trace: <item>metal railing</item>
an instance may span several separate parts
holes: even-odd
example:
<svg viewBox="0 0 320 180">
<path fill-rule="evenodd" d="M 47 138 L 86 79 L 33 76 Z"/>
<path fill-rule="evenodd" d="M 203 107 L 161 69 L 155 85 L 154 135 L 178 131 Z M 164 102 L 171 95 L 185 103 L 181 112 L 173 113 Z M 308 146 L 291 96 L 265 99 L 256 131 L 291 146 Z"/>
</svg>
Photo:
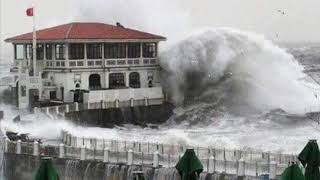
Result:
<svg viewBox="0 0 320 180">
<path fill-rule="evenodd" d="M 293 162 L 297 161 L 297 156 L 292 154 L 284 154 L 249 150 L 230 150 L 218 148 L 210 147 L 198 147 L 182 145 L 174 145 L 154 143 L 144 142 L 121 141 L 115 140 L 109 140 L 93 138 L 78 137 L 71 134 L 66 131 L 62 131 L 62 137 L 63 143 L 73 147 L 84 147 L 94 149 L 99 149 L 101 150 L 107 148 L 113 151 L 127 151 L 131 149 L 136 152 L 140 152 L 151 153 L 157 151 L 161 154 L 164 154 L 174 156 L 178 156 L 185 152 L 186 149 L 194 149 L 198 157 L 203 158 L 208 158 L 212 156 L 215 160 L 228 161 L 238 161 L 242 159 L 247 162 L 254 162 L 265 163 L 269 164 L 272 162 L 276 162 L 279 164 L 288 164 L 288 162 Z"/>
<path fill-rule="evenodd" d="M 181 155 L 162 154 L 157 151 L 151 152 L 138 152 L 133 149 L 129 149 L 128 151 L 114 151 L 108 148 L 102 149 L 95 149 L 84 147 L 77 147 L 67 146 L 63 144 L 57 145 L 44 145 L 36 142 L 32 143 L 27 143 L 19 141 L 15 142 L 4 138 L 4 149 L 5 153 L 33 156 L 35 157 L 42 156 L 49 156 L 54 158 L 65 159 L 100 161 L 107 163 L 111 163 L 133 165 L 138 165 L 157 168 L 171 168 L 175 166 L 181 157 Z M 262 174 L 270 174 L 271 179 L 276 177 L 276 176 L 281 174 L 288 165 L 286 164 L 278 164 L 274 162 L 269 163 L 261 162 L 247 162 L 242 159 L 238 160 L 222 160 L 216 159 L 213 155 L 208 158 L 199 157 L 204 167 L 205 172 L 212 173 L 223 173 L 232 174 L 240 176 L 259 176 Z"/>
<path fill-rule="evenodd" d="M 73 60 L 75 59 L 69 60 L 46 60 L 45 62 L 45 66 L 49 68 L 58 68 L 77 67 L 83 67 L 87 68 L 96 67 L 109 67 L 134 66 L 153 65 L 157 65 L 158 63 L 158 59 L 156 58 L 124 58 L 122 59 L 81 59 Z"/>
</svg>

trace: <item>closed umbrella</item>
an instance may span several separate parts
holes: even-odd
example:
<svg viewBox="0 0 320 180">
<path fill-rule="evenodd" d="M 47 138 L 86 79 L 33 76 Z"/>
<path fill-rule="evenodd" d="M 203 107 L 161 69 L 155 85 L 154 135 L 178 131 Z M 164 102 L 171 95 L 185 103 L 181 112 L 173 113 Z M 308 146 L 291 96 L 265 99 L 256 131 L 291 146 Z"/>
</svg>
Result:
<svg viewBox="0 0 320 180">
<path fill-rule="evenodd" d="M 305 180 L 305 178 L 301 170 L 297 164 L 294 164 L 290 166 L 282 173 L 281 178 L 280 180 Z"/>
<path fill-rule="evenodd" d="M 188 149 L 183 156 L 179 161 L 175 167 L 178 171 L 180 175 L 182 180 L 198 180 L 199 178 L 200 173 L 203 171 L 203 166 L 202 164 L 196 155 L 193 149 Z"/>
<path fill-rule="evenodd" d="M 39 168 L 36 173 L 35 178 L 34 180 L 59 180 L 59 177 L 57 172 L 53 165 L 52 160 L 49 158 L 44 158 L 41 160 L 41 164 Z"/>
<path fill-rule="evenodd" d="M 320 180 L 320 174 L 319 170 L 320 162 L 320 154 L 318 145 L 316 140 L 310 140 L 308 143 L 299 155 L 298 158 L 299 160 L 305 168 L 305 176 L 306 180 Z"/>
</svg>

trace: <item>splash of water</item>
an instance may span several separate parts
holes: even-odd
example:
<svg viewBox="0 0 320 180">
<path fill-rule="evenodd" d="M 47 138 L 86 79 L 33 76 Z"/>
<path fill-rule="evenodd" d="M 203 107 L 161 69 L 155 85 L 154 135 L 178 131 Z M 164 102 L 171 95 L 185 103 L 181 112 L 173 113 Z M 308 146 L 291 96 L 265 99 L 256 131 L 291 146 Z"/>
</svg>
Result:
<svg viewBox="0 0 320 180">
<path fill-rule="evenodd" d="M 245 106 L 260 111 L 266 111 L 279 108 L 292 113 L 303 113 L 305 108 L 316 104 L 316 100 L 314 94 L 314 90 L 306 87 L 300 80 L 306 76 L 303 72 L 303 67 L 295 60 L 293 56 L 264 38 L 265 37 L 252 33 L 242 32 L 237 30 L 225 28 L 211 29 L 194 35 L 178 43 L 163 53 L 161 57 L 163 69 L 168 70 L 168 82 L 174 98 L 178 102 L 182 102 L 186 95 L 196 96 L 201 99 L 210 99 L 211 102 L 218 101 L 227 106 L 233 110 L 241 108 Z"/>
<path fill-rule="evenodd" d="M 193 104 L 189 109 L 182 109 L 178 116 L 183 122 L 179 124 L 167 124 L 157 130 L 130 126 L 122 129 L 109 129 L 78 127 L 64 121 L 51 121 L 44 117 L 24 116 L 22 117 L 33 122 L 22 124 L 14 124 L 11 120 L 18 112 L 6 106 L 1 107 L 5 112 L 6 120 L 1 122 L 0 127 L 4 130 L 16 131 L 47 139 L 58 138 L 62 129 L 66 130 L 80 137 L 91 137 L 121 140 L 126 140 L 197 146 L 212 146 L 230 149 L 248 147 L 254 148 L 259 147 L 264 150 L 291 152 L 297 152 L 309 138 L 320 136 L 315 123 L 306 122 L 304 118 L 296 122 L 284 117 L 263 117 L 255 115 L 251 117 L 241 117 L 222 112 L 220 117 L 215 117 L 217 101 L 229 108 L 233 105 L 238 108 L 244 105 L 254 106 L 260 110 L 276 108 L 281 108 L 288 111 L 298 112 L 305 106 L 313 103 L 313 92 L 304 86 L 299 79 L 304 76 L 303 67 L 298 64 L 292 56 L 258 35 L 227 29 L 218 29 L 204 32 L 193 36 L 172 47 L 161 55 L 162 66 L 168 71 L 170 82 L 177 82 L 170 86 L 177 100 L 183 99 L 184 87 L 191 86 L 191 95 L 198 95 L 202 102 Z M 188 71 L 196 77 L 203 77 L 186 83 Z M 194 83 L 200 85 L 193 88 Z M 263 145 L 260 140 L 264 139 Z M 232 76 L 227 75 L 232 73 Z"/>
</svg>

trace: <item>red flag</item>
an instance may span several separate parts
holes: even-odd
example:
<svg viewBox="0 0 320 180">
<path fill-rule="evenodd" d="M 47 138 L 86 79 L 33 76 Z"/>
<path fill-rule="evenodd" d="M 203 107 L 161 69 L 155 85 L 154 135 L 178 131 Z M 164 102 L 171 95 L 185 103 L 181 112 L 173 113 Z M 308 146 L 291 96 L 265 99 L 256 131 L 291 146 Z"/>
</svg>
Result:
<svg viewBox="0 0 320 180">
<path fill-rule="evenodd" d="M 27 16 L 33 16 L 34 15 L 33 10 L 33 8 L 28 8 L 26 11 Z"/>
</svg>

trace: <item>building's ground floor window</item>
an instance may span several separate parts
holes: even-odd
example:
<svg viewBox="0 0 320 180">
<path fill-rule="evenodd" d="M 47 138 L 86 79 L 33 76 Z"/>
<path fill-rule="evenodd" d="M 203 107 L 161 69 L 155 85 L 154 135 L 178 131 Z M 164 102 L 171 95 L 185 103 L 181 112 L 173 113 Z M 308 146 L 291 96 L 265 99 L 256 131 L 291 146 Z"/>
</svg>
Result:
<svg viewBox="0 0 320 180">
<path fill-rule="evenodd" d="M 139 73 L 135 72 L 131 72 L 133 73 L 130 73 L 129 78 L 129 84 L 131 88 L 139 88 L 141 87 L 140 82 L 140 77 Z"/>
<path fill-rule="evenodd" d="M 89 88 L 92 90 L 97 89 L 101 89 L 101 78 L 99 74 L 93 74 L 89 76 Z"/>
<path fill-rule="evenodd" d="M 49 94 L 51 100 L 56 100 L 57 98 L 57 92 L 55 91 L 50 91 Z"/>
<path fill-rule="evenodd" d="M 125 77 L 123 73 L 111 73 L 109 76 L 109 88 L 112 89 L 117 89 L 124 88 L 125 86 Z"/>
</svg>

